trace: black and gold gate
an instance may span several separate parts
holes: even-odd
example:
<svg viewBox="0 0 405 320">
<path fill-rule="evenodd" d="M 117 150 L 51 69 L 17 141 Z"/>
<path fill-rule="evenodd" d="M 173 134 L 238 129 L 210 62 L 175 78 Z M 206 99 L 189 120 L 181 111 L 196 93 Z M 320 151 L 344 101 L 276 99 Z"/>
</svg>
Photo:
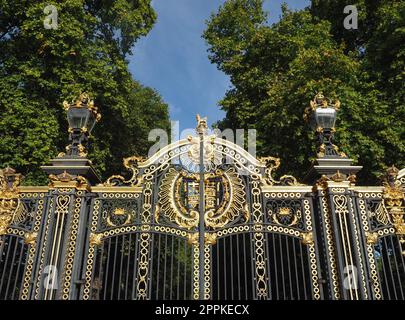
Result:
<svg viewBox="0 0 405 320">
<path fill-rule="evenodd" d="M 330 177 L 324 176 L 313 185 L 302 185 L 292 176 L 274 177 L 281 161 L 272 157 L 257 159 L 236 144 L 207 133 L 207 120 L 199 118 L 196 135 L 169 145 L 147 159 L 131 157 L 124 160 L 124 165 L 131 173 L 130 177 L 112 176 L 104 184 L 92 185 L 80 175 L 72 175 L 67 172 L 50 176 L 50 185 L 46 187 L 23 187 L 19 185 L 21 177 L 11 169 L 1 170 L 0 255 L 0 299 L 238 299 L 272 299 L 277 300 L 298 299 L 404 299 L 404 236 L 403 189 L 405 172 L 391 169 L 383 187 L 357 187 L 352 178 L 338 173 Z"/>
<path fill-rule="evenodd" d="M 80 298 L 85 299 L 319 299 L 323 296 L 320 284 L 319 253 L 314 239 L 316 238 L 311 197 L 308 189 L 300 186 L 293 177 L 287 176 L 276 182 L 271 173 L 279 164 L 278 159 L 270 157 L 258 160 L 237 145 L 207 133 L 206 119 L 199 119 L 196 136 L 191 136 L 167 147 L 148 159 L 133 157 L 126 159 L 124 164 L 133 174 L 128 180 L 121 176 L 112 176 L 104 185 L 92 188 L 93 196 L 91 202 L 86 245 L 81 278 L 85 280 L 80 290 Z"/>
</svg>

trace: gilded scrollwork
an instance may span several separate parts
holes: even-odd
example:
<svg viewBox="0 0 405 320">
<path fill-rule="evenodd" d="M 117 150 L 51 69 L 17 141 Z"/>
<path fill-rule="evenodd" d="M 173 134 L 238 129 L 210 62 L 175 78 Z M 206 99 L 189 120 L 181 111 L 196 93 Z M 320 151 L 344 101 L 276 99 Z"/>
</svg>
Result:
<svg viewBox="0 0 405 320">
<path fill-rule="evenodd" d="M 397 179 L 399 170 L 393 166 L 387 170 L 384 180 L 383 203 L 388 214 L 390 221 L 394 226 L 398 235 L 405 236 L 405 223 L 404 216 L 405 218 L 404 204 L 405 194 L 400 182 Z"/>
<path fill-rule="evenodd" d="M 265 174 L 263 179 L 263 183 L 266 185 L 271 185 L 269 186 L 278 185 L 303 185 L 299 183 L 298 183 L 297 179 L 291 175 L 284 175 L 278 180 L 277 181 L 274 177 L 274 172 L 278 169 L 281 164 L 281 160 L 279 158 L 268 156 L 270 157 L 265 157 L 259 158 L 259 160 L 264 166 L 265 164 Z"/>
<path fill-rule="evenodd" d="M 108 178 L 103 185 L 106 186 L 119 186 L 123 185 L 128 186 L 133 186 L 133 187 L 142 185 L 143 179 L 143 175 L 140 175 L 139 164 L 145 161 L 145 158 L 141 156 L 131 156 L 133 157 L 124 158 L 123 163 L 124 167 L 130 171 L 131 175 L 129 179 L 125 179 L 122 175 L 114 175 Z"/>
<path fill-rule="evenodd" d="M 7 228 L 13 223 L 19 222 L 24 220 L 27 213 L 24 205 L 20 199 L 20 193 L 19 186 L 23 175 L 17 173 L 14 169 L 8 167 L 0 171 L 0 236 L 7 233 Z"/>
</svg>

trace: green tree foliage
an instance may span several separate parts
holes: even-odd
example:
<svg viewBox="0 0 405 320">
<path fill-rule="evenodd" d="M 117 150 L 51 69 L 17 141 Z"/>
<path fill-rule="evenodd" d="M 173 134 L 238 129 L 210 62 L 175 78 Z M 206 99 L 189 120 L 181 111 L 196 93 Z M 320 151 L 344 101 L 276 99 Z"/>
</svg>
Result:
<svg viewBox="0 0 405 320">
<path fill-rule="evenodd" d="M 150 4 L 150 0 L 67 0 L 57 1 L 27 0 L 17 1 L 1 0 L 0 5 L 0 157 L 0 166 L 11 165 L 26 175 L 26 183 L 45 183 L 44 175 L 39 167 L 65 148 L 67 141 L 67 123 L 62 104 L 64 100 L 70 101 L 84 91 L 93 97 L 103 116 L 93 133 L 92 148 L 89 156 L 101 175 L 105 177 L 121 169 L 121 159 L 132 154 L 146 154 L 148 149 L 147 134 L 151 128 L 169 128 L 168 108 L 157 93 L 133 80 L 128 70 L 127 57 L 136 41 L 150 31 L 156 18 L 156 14 Z M 45 8 L 48 4 L 56 6 L 58 13 L 57 29 L 44 28 Z"/>
<path fill-rule="evenodd" d="M 283 171 L 302 177 L 315 157 L 314 131 L 303 120 L 304 110 L 317 92 L 321 91 L 331 98 L 338 98 L 341 102 L 341 109 L 338 113 L 336 143 L 341 150 L 365 167 L 358 177 L 364 182 L 374 182 L 386 164 L 404 165 L 404 89 L 398 84 L 395 102 L 386 99 L 389 85 L 378 85 L 377 81 L 382 75 L 393 77 L 386 69 L 378 71 L 383 65 L 377 62 L 378 56 L 385 60 L 383 33 L 393 38 L 392 43 L 398 42 L 403 31 L 399 30 L 397 35 L 390 33 L 396 26 L 388 21 L 384 24 L 379 24 L 374 35 L 368 35 L 367 44 L 348 35 L 346 41 L 343 35 L 333 33 L 335 26 L 325 18 L 317 16 L 309 9 L 293 12 L 283 5 L 281 21 L 270 26 L 260 0 L 228 0 L 208 21 L 204 37 L 209 45 L 210 60 L 221 70 L 230 76 L 233 86 L 219 103 L 227 117 L 218 125 L 223 128 L 257 128 L 258 150 L 261 155 L 274 155 L 283 159 Z M 389 68 L 396 67 L 399 75 L 403 76 L 403 55 Z M 395 25 L 405 25 L 398 10 Z M 398 55 L 399 45 L 388 52 L 393 55 Z M 323 12 L 329 12 L 334 6 L 318 8 Z M 371 50 L 379 51 L 372 58 Z M 352 49 L 345 45 L 350 40 Z M 335 1 L 324 2 L 330 4 Z"/>
</svg>

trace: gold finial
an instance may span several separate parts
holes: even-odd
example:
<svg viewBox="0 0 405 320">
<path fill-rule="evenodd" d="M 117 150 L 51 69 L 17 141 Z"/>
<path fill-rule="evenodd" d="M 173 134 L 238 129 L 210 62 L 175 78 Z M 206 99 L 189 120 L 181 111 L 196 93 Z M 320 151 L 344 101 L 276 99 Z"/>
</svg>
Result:
<svg viewBox="0 0 405 320">
<path fill-rule="evenodd" d="M 196 130 L 198 134 L 205 134 L 208 128 L 207 121 L 207 117 L 201 118 L 199 114 L 197 114 L 196 117 L 197 121 L 197 125 Z"/>
</svg>

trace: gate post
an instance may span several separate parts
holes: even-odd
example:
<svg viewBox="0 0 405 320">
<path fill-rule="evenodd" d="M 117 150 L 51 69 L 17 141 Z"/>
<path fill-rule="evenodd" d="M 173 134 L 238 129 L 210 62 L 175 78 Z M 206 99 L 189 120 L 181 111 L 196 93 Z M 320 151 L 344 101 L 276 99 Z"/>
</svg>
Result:
<svg viewBox="0 0 405 320">
<path fill-rule="evenodd" d="M 339 285 L 340 299 L 351 300 L 359 300 L 368 298 L 368 290 L 363 253 L 361 249 L 358 219 L 356 218 L 353 203 L 351 189 L 351 183 L 342 175 L 339 172 L 332 176 L 330 181 L 323 176 L 318 183 L 323 190 L 322 201 L 324 221 L 329 219 L 330 229 L 326 231 L 327 236 L 333 234 L 333 243 L 335 247 L 336 260 L 335 267 L 339 271 L 335 275 L 331 268 L 333 282 L 332 283 L 334 290 L 337 290 L 336 286 Z"/>
<path fill-rule="evenodd" d="M 75 298 L 75 287 L 76 281 L 74 271 L 74 267 L 77 263 L 77 258 L 81 257 L 80 246 L 77 241 L 83 237 L 79 234 L 79 226 L 86 211 L 86 203 L 85 198 L 88 187 L 87 181 L 84 177 L 71 175 L 65 171 L 64 173 L 57 175 L 50 175 L 50 194 L 49 205 L 46 213 L 45 222 L 41 242 L 42 246 L 39 251 L 38 277 L 35 286 L 35 290 L 33 295 L 33 299 L 50 300 L 59 299 L 66 300 Z"/>
<path fill-rule="evenodd" d="M 369 289 L 365 265 L 364 254 L 361 243 L 360 226 L 355 207 L 353 188 L 355 180 L 355 174 L 362 167 L 351 165 L 352 160 L 344 157 L 336 158 L 318 158 L 318 164 L 313 167 L 308 176 L 313 177 L 318 173 L 322 175 L 314 186 L 319 212 L 319 225 L 324 244 L 324 257 L 326 264 L 326 273 L 330 299 L 360 300 L 369 298 Z"/>
</svg>

